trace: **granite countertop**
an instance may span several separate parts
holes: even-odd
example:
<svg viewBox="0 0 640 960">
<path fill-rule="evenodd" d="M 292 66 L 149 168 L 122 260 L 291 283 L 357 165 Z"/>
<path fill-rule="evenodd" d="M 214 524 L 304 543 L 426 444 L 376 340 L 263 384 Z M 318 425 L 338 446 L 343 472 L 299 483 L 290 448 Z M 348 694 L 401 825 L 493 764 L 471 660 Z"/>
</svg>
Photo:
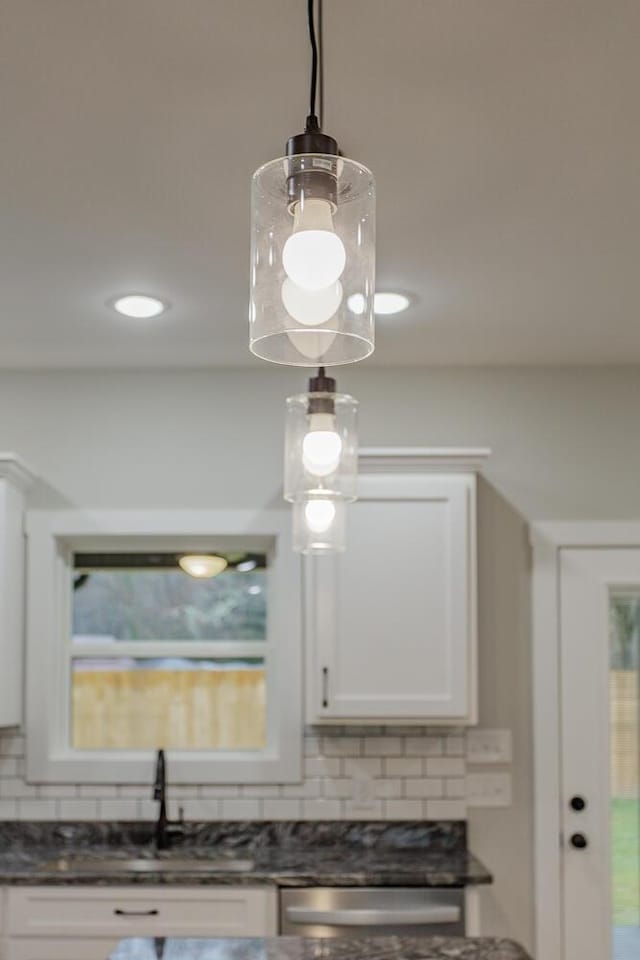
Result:
<svg viewBox="0 0 640 960">
<path fill-rule="evenodd" d="M 458 886 L 492 883 L 491 874 L 467 849 L 463 822 L 365 823 L 335 821 L 322 823 L 242 823 L 188 824 L 186 835 L 172 850 L 158 856 L 154 849 L 152 824 L 92 824 L 0 823 L 0 884 L 129 885 L 250 885 L 273 884 L 283 887 L 320 886 Z M 205 860 L 226 855 L 251 861 L 250 868 L 242 872 L 220 869 L 214 871 L 157 869 L 142 872 L 127 870 L 126 860 L 182 859 Z M 113 866 L 122 859 L 122 869 Z"/>
<path fill-rule="evenodd" d="M 531 960 L 526 951 L 513 941 L 486 937 L 430 937 L 412 938 L 390 937 L 368 937 L 349 939 L 321 939 L 289 937 L 258 939 L 155 939 L 134 938 L 121 941 L 108 960 Z"/>
</svg>

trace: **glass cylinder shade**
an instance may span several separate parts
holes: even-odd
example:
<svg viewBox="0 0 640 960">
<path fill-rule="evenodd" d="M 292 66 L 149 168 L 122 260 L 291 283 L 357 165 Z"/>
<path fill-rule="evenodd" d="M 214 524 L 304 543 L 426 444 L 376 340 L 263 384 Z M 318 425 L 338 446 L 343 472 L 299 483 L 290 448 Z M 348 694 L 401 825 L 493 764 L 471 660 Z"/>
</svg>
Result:
<svg viewBox="0 0 640 960">
<path fill-rule="evenodd" d="M 323 554 L 344 552 L 346 544 L 346 505 L 344 501 L 318 497 L 295 502 L 292 509 L 293 515 L 293 551 L 305 554 Z"/>
<path fill-rule="evenodd" d="M 349 395 L 331 392 L 309 392 L 287 398 L 286 409 L 284 499 L 295 502 L 315 497 L 346 501 L 356 500 L 357 494 L 357 401 Z"/>
<path fill-rule="evenodd" d="M 274 160 L 258 169 L 252 178 L 252 225 L 250 323 L 250 349 L 255 355 L 273 362 L 303 367 L 323 365 L 332 366 L 363 360 L 374 350 L 375 218 L 375 185 L 371 171 L 353 160 L 322 154 L 303 154 Z M 355 311 L 347 306 L 352 295 L 352 304 L 357 303 Z"/>
</svg>

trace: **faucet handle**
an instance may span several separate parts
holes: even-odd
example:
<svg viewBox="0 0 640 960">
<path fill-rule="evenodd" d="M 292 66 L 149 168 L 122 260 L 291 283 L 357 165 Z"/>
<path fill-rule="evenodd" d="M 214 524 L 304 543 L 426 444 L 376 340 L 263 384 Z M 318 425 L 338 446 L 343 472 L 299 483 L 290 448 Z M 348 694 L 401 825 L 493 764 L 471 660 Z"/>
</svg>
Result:
<svg viewBox="0 0 640 960">
<path fill-rule="evenodd" d="M 182 825 L 184 825 L 184 808 L 181 804 L 178 808 L 178 822 Z"/>
</svg>

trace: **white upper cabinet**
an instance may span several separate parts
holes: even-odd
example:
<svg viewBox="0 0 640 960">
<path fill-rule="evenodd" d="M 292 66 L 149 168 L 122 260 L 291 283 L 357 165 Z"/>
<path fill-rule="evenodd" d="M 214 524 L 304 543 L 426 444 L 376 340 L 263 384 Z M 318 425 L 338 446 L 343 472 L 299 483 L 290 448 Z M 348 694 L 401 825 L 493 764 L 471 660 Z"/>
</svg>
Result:
<svg viewBox="0 0 640 960">
<path fill-rule="evenodd" d="M 0 727 L 18 726 L 22 723 L 22 706 L 24 643 L 24 522 L 25 492 L 34 480 L 33 474 L 16 455 L 9 453 L 0 453 Z"/>
<path fill-rule="evenodd" d="M 392 723 L 476 723 L 476 468 L 487 451 L 389 451 L 363 451 L 360 458 L 359 500 L 348 508 L 347 551 L 339 556 L 306 558 L 307 719 L 311 723 L 356 721 Z"/>
</svg>

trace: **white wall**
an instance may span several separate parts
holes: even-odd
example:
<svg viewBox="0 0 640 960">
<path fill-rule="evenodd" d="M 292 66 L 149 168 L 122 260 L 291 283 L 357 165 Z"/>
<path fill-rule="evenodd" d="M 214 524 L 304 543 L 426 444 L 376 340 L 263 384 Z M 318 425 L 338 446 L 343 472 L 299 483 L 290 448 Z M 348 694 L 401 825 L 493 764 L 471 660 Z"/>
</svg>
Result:
<svg viewBox="0 0 640 960">
<path fill-rule="evenodd" d="M 258 364 L 252 370 L 161 373 L 0 373 L 0 445 L 26 456 L 67 502 L 97 506 L 248 504 L 280 496 L 283 397 L 305 386 L 305 373 Z M 361 401 L 361 439 L 363 444 L 489 444 L 494 451 L 485 473 L 491 484 L 527 519 L 620 518 L 640 515 L 640 489 L 637 482 L 640 448 L 635 440 L 640 399 L 640 376 L 636 368 L 587 369 L 478 369 L 379 370 L 363 365 L 346 369 L 339 377 L 339 387 L 354 393 Z"/>
<path fill-rule="evenodd" d="M 470 819 L 472 847 L 496 873 L 496 886 L 482 894 L 484 930 L 514 936 L 530 946 L 532 936 L 531 779 L 529 565 L 526 523 L 534 519 L 640 519 L 640 444 L 637 438 L 640 407 L 639 369 L 483 369 L 378 370 L 364 366 L 341 373 L 338 385 L 360 398 L 362 445 L 489 445 L 494 450 L 479 497 L 481 723 L 512 728 L 514 735 L 514 805 L 510 810 L 474 811 Z M 237 506 L 277 501 L 281 493 L 283 396 L 304 386 L 304 374 L 257 365 L 252 370 L 145 373 L 6 373 L 0 375 L 0 448 L 19 452 L 47 480 L 33 494 L 37 504 L 100 507 Z"/>
</svg>

